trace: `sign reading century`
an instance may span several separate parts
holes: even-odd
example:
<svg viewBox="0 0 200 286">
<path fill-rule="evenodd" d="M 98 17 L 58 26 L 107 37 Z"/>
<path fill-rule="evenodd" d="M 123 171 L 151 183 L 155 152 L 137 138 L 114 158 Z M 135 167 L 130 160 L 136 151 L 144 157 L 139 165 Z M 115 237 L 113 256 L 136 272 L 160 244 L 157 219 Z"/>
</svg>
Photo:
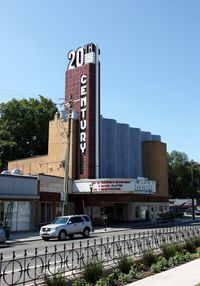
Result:
<svg viewBox="0 0 200 286">
<path fill-rule="evenodd" d="M 68 54 L 69 63 L 68 66 L 68 70 L 74 69 L 82 66 L 88 63 L 95 63 L 95 57 L 97 49 L 97 47 L 92 43 L 88 44 L 83 47 L 80 47 L 76 50 L 71 50 Z M 85 154 L 86 146 L 86 131 L 87 123 L 86 119 L 87 99 L 87 80 L 88 82 L 87 74 L 83 74 L 81 75 L 80 76 L 80 150 L 82 155 Z"/>
<path fill-rule="evenodd" d="M 87 88 L 87 76 L 85 73 L 83 76 L 82 74 L 80 79 L 81 83 L 81 91 L 80 114 L 80 148 L 82 153 L 84 153 L 86 148 L 86 104 Z"/>
</svg>

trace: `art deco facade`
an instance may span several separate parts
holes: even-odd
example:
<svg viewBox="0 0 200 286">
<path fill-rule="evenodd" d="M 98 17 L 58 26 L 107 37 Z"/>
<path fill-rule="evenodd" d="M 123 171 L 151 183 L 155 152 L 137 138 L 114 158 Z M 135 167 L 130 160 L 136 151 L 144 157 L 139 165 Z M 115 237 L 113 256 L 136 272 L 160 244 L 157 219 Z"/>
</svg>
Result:
<svg viewBox="0 0 200 286">
<path fill-rule="evenodd" d="M 54 120 L 49 123 L 49 135 L 48 152 L 47 156 L 41 156 L 9 162 L 8 166 L 9 170 L 17 168 L 21 169 L 24 175 L 40 175 L 49 176 L 49 180 L 45 178 L 46 188 L 40 199 L 41 206 L 37 213 L 41 217 L 44 212 L 43 206 L 55 189 L 57 177 L 61 179 L 67 176 L 68 182 L 67 193 L 68 212 L 77 213 L 86 213 L 91 215 L 91 193 L 92 195 L 93 219 L 98 221 L 103 214 L 107 214 L 110 220 L 130 221 L 144 219 L 146 209 L 150 212 L 152 220 L 158 218 L 160 213 L 168 209 L 168 181 L 166 144 L 161 142 L 161 137 L 123 123 L 119 123 L 113 119 L 107 119 L 100 116 L 100 76 L 99 49 L 92 43 L 74 51 L 70 51 L 68 55 L 69 61 L 65 79 L 65 92 L 66 106 L 72 103 L 72 107 L 76 112 L 76 119 L 71 117 L 66 123 L 57 113 Z M 62 202 L 57 201 L 56 207 L 52 207 L 53 211 L 49 217 L 53 217 L 59 213 Z M 69 122 L 71 122 L 70 133 L 70 146 L 67 151 L 66 137 L 68 132 Z M 70 154 L 69 165 L 69 174 L 65 173 L 66 153 Z M 152 190 L 151 185 L 156 185 Z M 62 186 L 59 193 L 63 192 Z M 55 200 L 59 199 L 56 194 Z M 53 180 L 55 176 L 55 187 Z M 48 216 L 45 221 L 48 222 Z"/>
</svg>

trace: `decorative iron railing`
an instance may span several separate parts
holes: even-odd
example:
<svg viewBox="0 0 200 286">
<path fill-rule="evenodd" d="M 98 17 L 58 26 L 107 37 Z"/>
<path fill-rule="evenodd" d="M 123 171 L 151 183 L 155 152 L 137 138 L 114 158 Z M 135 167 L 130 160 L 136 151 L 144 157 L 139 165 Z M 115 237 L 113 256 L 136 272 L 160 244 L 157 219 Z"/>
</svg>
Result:
<svg viewBox="0 0 200 286">
<path fill-rule="evenodd" d="M 193 226 L 182 226 L 164 229 L 156 231 L 151 231 L 133 234 L 113 236 L 112 239 L 108 238 L 98 240 L 96 239 L 87 241 L 85 246 L 82 240 L 77 248 L 72 241 L 70 250 L 68 242 L 68 247 L 64 243 L 61 251 L 56 245 L 53 251 L 49 251 L 47 246 L 45 248 L 44 253 L 38 253 L 37 247 L 34 251 L 34 254 L 29 255 L 26 249 L 22 255 L 16 255 L 14 251 L 9 259 L 4 259 L 3 254 L 0 255 L 0 286 L 23 285 L 41 285 L 45 275 L 52 276 L 59 272 L 66 277 L 80 273 L 89 261 L 94 260 L 103 262 L 104 266 L 115 265 L 123 255 L 135 258 L 140 257 L 148 250 L 159 250 L 162 245 L 177 243 L 183 243 L 187 240 L 193 237 L 200 236 L 200 226 L 196 225 Z"/>
</svg>

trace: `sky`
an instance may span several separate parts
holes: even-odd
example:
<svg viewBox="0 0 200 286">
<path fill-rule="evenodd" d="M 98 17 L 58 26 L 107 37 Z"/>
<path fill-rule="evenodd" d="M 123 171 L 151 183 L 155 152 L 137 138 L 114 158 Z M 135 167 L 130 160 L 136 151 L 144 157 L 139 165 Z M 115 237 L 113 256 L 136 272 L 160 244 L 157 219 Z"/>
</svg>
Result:
<svg viewBox="0 0 200 286">
<path fill-rule="evenodd" d="M 200 0 L 93 0 L 0 0 L 0 103 L 7 102 L 13 98 L 17 99 L 38 97 L 39 94 L 51 99 L 56 103 L 63 102 L 65 86 L 65 73 L 68 63 L 67 55 L 70 50 L 75 50 L 79 47 L 92 42 L 98 44 L 101 51 L 100 57 L 101 67 L 101 113 L 103 117 L 115 119 L 120 123 L 126 123 L 133 127 L 156 134 L 161 135 L 162 142 L 166 143 L 168 152 L 175 150 L 179 152 L 184 152 L 188 155 L 188 159 L 200 162 L 200 126 L 199 122 L 200 106 Z"/>
</svg>

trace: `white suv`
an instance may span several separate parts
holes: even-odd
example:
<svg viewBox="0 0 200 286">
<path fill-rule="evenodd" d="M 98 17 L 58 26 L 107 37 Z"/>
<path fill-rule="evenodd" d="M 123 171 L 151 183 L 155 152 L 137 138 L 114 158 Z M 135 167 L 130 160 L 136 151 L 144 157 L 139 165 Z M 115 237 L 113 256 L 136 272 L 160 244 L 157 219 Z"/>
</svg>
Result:
<svg viewBox="0 0 200 286">
<path fill-rule="evenodd" d="M 50 224 L 41 227 L 40 232 L 40 236 L 41 236 L 43 240 L 47 241 L 51 238 L 57 238 L 60 240 L 65 240 L 67 236 L 71 238 L 76 234 L 82 234 L 84 238 L 89 237 L 90 233 L 92 230 L 92 224 L 90 218 L 86 215 L 70 215 L 68 216 L 62 216 L 58 217 Z"/>
</svg>

